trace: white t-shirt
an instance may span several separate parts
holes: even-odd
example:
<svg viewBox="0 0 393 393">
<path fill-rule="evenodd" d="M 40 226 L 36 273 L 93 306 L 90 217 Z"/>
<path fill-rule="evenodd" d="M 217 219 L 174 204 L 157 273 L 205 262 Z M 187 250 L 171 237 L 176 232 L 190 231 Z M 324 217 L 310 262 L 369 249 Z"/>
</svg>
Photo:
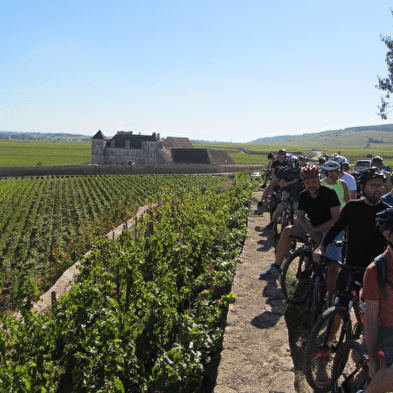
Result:
<svg viewBox="0 0 393 393">
<path fill-rule="evenodd" d="M 340 179 L 346 182 L 348 186 L 350 191 L 356 191 L 357 189 L 357 187 L 355 179 L 353 176 L 345 172 L 344 171 L 344 175 Z"/>
</svg>

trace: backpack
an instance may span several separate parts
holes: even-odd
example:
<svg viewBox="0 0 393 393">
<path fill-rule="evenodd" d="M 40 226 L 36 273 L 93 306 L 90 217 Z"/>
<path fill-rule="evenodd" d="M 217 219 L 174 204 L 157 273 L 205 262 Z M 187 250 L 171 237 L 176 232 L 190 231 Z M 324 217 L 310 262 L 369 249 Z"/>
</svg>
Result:
<svg viewBox="0 0 393 393">
<path fill-rule="evenodd" d="M 375 262 L 377 267 L 377 280 L 379 288 L 383 296 L 384 300 L 387 300 L 387 296 L 385 290 L 386 283 L 387 284 L 389 284 L 393 290 L 393 283 L 389 280 L 387 278 L 387 266 L 386 261 L 383 255 L 384 254 L 382 254 L 375 258 Z"/>
</svg>

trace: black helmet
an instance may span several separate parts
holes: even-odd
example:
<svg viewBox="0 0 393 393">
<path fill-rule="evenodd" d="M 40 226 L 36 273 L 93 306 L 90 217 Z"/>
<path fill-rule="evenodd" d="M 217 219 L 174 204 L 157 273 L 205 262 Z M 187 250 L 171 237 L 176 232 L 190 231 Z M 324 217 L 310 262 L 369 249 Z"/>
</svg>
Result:
<svg viewBox="0 0 393 393">
<path fill-rule="evenodd" d="M 377 168 L 373 167 L 369 168 L 367 168 L 360 171 L 359 180 L 359 182 L 364 184 L 369 180 L 373 179 L 374 178 L 380 178 L 384 181 L 386 180 L 386 176 L 385 175 L 382 171 Z"/>
<path fill-rule="evenodd" d="M 383 164 L 383 160 L 380 156 L 376 156 L 372 158 L 371 163 L 372 164 Z"/>
<path fill-rule="evenodd" d="M 384 232 L 385 230 L 389 230 L 393 228 L 393 207 L 391 207 L 387 209 L 376 214 L 376 218 L 375 220 L 376 224 L 376 228 L 381 232 Z"/>
<path fill-rule="evenodd" d="M 320 157 L 318 160 L 319 165 L 320 165 L 324 164 L 326 160 L 325 159 L 324 157 Z"/>
<path fill-rule="evenodd" d="M 273 153 L 270 152 L 267 157 L 268 157 L 268 159 L 274 158 L 274 157 Z"/>
<path fill-rule="evenodd" d="M 292 168 L 294 168 L 294 169 L 299 167 L 299 160 L 295 155 L 294 157 L 293 155 L 288 158 L 287 157 L 288 166 Z"/>
</svg>

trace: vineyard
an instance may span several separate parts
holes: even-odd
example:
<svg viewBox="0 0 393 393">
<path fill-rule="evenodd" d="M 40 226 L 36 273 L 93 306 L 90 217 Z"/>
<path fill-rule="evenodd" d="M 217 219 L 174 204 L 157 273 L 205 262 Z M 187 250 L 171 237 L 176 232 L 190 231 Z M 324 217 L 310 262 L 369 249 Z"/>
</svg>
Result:
<svg viewBox="0 0 393 393">
<path fill-rule="evenodd" d="M 229 303 L 234 299 L 231 286 L 247 231 L 247 218 L 251 201 L 251 186 L 248 175 L 240 174 L 235 176 L 235 184 L 228 190 L 218 187 L 199 190 L 203 177 L 193 178 L 199 185 L 190 189 L 176 185 L 162 190 L 157 207 L 138 222 L 136 230 L 124 230 L 116 242 L 106 237 L 96 238 L 90 255 L 82 259 L 78 277 L 70 292 L 53 304 L 51 314 L 37 315 L 31 308 L 31 301 L 27 301 L 20 309 L 22 318 L 18 320 L 3 313 L 0 318 L 0 384 L 6 392 L 210 392 L 214 383 L 214 369 L 221 349 L 224 324 Z M 121 178 L 99 180 L 113 181 L 124 194 L 125 186 Z M 25 297 L 32 300 L 36 297 L 31 288 L 24 288 Z M 82 220 L 90 209 L 85 199 L 86 212 L 77 204 Z M 32 186 L 31 191 L 25 193 L 28 201 L 30 192 L 38 189 Z M 87 191 L 89 182 L 98 179 L 85 179 Z M 69 184 L 76 194 L 78 186 Z M 159 191 L 156 182 L 153 196 Z M 65 212 L 61 223 L 67 222 Z M 58 212 L 55 207 L 46 210 Z"/>
<path fill-rule="evenodd" d="M 120 176 L 57 177 L 14 179 L 0 179 L 0 311 L 5 311 L 11 307 L 16 308 L 26 301 L 23 295 L 25 287 L 35 285 L 41 290 L 46 290 L 61 273 L 87 251 L 95 236 L 105 234 L 135 213 L 137 208 L 152 201 L 157 203 L 163 190 L 169 187 L 178 190 L 185 189 L 190 190 L 213 186 L 217 187 L 227 179 L 216 176 L 192 176 L 160 175 Z"/>
</svg>

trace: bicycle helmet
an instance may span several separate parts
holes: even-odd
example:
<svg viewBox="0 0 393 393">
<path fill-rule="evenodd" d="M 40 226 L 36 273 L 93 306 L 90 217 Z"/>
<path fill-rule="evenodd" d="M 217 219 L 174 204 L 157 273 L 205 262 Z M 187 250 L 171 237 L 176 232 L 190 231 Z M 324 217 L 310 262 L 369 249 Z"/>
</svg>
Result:
<svg viewBox="0 0 393 393">
<path fill-rule="evenodd" d="M 336 157 L 335 157 L 334 161 L 341 165 L 341 166 L 349 162 L 347 161 L 346 157 L 342 156 L 338 156 Z"/>
<path fill-rule="evenodd" d="M 384 181 L 386 180 L 386 176 L 385 175 L 380 169 L 373 167 L 369 168 L 367 168 L 360 171 L 359 178 L 359 182 L 363 184 L 364 184 L 368 181 L 374 178 L 380 178 Z"/>
<path fill-rule="evenodd" d="M 318 160 L 319 165 L 323 165 L 326 161 L 324 157 L 320 157 Z"/>
<path fill-rule="evenodd" d="M 387 209 L 376 214 L 376 218 L 375 220 L 376 224 L 376 228 L 381 232 L 383 232 L 386 230 L 391 230 L 393 227 L 393 207 L 391 207 Z"/>
<path fill-rule="evenodd" d="M 273 153 L 270 152 L 267 157 L 268 157 L 268 159 L 274 158 L 274 157 Z"/>
<path fill-rule="evenodd" d="M 319 178 L 319 170 L 318 166 L 313 165 L 309 165 L 311 166 L 303 167 L 301 173 L 302 179 L 317 178 Z"/>
<path fill-rule="evenodd" d="M 372 164 L 383 164 L 383 160 L 380 156 L 376 156 L 372 158 L 371 163 Z"/>
<path fill-rule="evenodd" d="M 339 170 L 341 169 L 341 165 L 338 162 L 334 161 L 326 161 L 321 167 L 322 170 L 326 172 L 332 171 Z"/>
<path fill-rule="evenodd" d="M 286 153 L 286 150 L 284 149 L 280 149 L 277 154 Z"/>
<path fill-rule="evenodd" d="M 292 168 L 298 168 L 299 166 L 299 159 L 295 156 L 289 156 L 291 157 L 287 158 L 288 166 Z"/>
</svg>

